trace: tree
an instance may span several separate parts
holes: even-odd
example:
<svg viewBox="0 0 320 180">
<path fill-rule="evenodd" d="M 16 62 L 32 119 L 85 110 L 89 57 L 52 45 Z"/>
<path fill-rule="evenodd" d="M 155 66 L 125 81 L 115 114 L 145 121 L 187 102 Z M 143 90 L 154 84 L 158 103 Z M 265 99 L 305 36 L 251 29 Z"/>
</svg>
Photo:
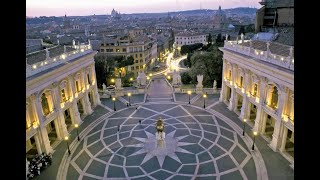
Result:
<svg viewBox="0 0 320 180">
<path fill-rule="evenodd" d="M 190 84 L 190 83 L 192 79 L 190 75 L 189 76 L 188 72 L 185 72 L 181 73 L 181 80 L 183 84 Z"/>
<path fill-rule="evenodd" d="M 189 72 L 192 79 L 192 82 L 196 82 L 198 74 L 202 74 L 204 77 L 203 81 L 203 85 L 206 87 L 212 87 L 214 80 L 217 80 L 217 86 L 221 86 L 222 70 L 222 63 L 223 65 L 222 57 L 222 53 L 218 48 L 218 46 L 214 45 L 212 45 L 212 51 L 208 52 L 196 53 L 191 57 L 191 61 L 192 67 L 190 71 Z"/>
<path fill-rule="evenodd" d="M 244 36 L 245 34 L 245 30 L 244 26 L 240 26 L 240 28 L 238 34 L 239 35 L 243 34 Z"/>
<path fill-rule="evenodd" d="M 217 36 L 215 45 L 219 47 L 223 47 L 224 45 L 224 40 L 220 33 L 217 35 Z"/>
<path fill-rule="evenodd" d="M 187 58 L 188 59 L 184 60 L 184 65 L 187 67 L 191 67 L 191 58 L 193 54 L 194 53 L 188 53 Z"/>
<path fill-rule="evenodd" d="M 99 88 L 102 88 L 102 84 L 105 83 L 107 86 L 109 83 L 109 81 L 105 81 L 113 76 L 115 64 L 116 64 L 114 58 L 111 56 L 107 56 L 103 54 L 98 54 L 94 57 L 95 61 L 95 68 L 96 72 L 97 84 Z"/>
<path fill-rule="evenodd" d="M 208 44 L 212 44 L 212 38 L 211 33 L 209 33 L 208 40 Z"/>
<path fill-rule="evenodd" d="M 202 47 L 204 45 L 201 43 L 195 43 L 197 44 L 188 45 L 184 45 L 181 47 L 181 51 L 180 52 L 182 55 L 193 52 L 194 51 Z"/>
</svg>

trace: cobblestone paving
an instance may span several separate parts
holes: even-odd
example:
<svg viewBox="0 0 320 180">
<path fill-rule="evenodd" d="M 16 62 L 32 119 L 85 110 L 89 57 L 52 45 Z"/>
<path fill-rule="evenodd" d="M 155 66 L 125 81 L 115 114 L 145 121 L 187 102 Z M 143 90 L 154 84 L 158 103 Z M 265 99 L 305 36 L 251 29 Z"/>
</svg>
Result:
<svg viewBox="0 0 320 180">
<path fill-rule="evenodd" d="M 146 104 L 142 106 L 137 110 L 133 109 L 122 111 L 116 113 L 95 126 L 82 140 L 72 155 L 67 174 L 67 180 L 78 179 L 194 179 L 256 179 L 257 175 L 252 157 L 244 143 L 231 127 L 226 124 L 221 122 L 215 115 L 194 107 L 170 103 L 164 104 Z M 155 122 L 160 117 L 164 118 L 166 136 L 168 142 L 165 147 L 167 151 L 159 153 L 154 153 L 154 149 L 150 150 L 150 139 L 154 138 L 155 132 Z"/>
</svg>

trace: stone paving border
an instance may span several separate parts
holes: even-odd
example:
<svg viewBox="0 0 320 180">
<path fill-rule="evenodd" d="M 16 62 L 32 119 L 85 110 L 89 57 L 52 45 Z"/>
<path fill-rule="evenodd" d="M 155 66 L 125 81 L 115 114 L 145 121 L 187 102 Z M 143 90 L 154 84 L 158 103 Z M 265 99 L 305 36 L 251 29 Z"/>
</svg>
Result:
<svg viewBox="0 0 320 180">
<path fill-rule="evenodd" d="M 174 104 L 178 105 L 191 106 L 189 107 L 200 109 L 220 118 L 226 123 L 233 128 L 233 129 L 241 138 L 242 134 L 242 131 L 240 127 L 231 120 L 223 115 L 211 109 L 210 110 L 201 108 L 196 106 L 182 103 L 166 102 L 161 103 L 157 102 L 149 102 L 151 103 L 146 103 L 142 105 L 163 104 Z M 265 164 L 263 159 L 258 148 L 256 147 L 255 146 L 255 151 L 251 152 L 256 168 L 257 175 L 257 179 L 260 180 L 268 180 L 268 176 Z M 69 165 L 72 156 L 68 154 L 66 150 L 65 153 L 61 162 L 57 176 L 57 180 L 65 180 L 67 175 L 68 167 L 67 169 L 66 165 Z M 90 131 L 93 128 L 106 118 L 116 113 L 127 110 L 129 108 L 125 108 L 115 112 L 110 112 L 102 116 L 89 125 L 82 131 L 81 135 L 82 137 L 87 135 Z M 243 138 L 243 140 L 248 147 L 249 150 L 252 143 L 252 142 L 251 138 L 247 135 Z M 72 149 L 76 148 L 79 144 L 79 143 L 76 139 L 70 145 L 71 149 Z"/>
</svg>

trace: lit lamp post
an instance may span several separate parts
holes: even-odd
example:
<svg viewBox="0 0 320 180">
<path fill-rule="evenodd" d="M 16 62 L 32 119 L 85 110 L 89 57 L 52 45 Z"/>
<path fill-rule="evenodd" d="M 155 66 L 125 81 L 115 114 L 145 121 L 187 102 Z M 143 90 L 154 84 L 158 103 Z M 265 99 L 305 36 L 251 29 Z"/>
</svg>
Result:
<svg viewBox="0 0 320 180">
<path fill-rule="evenodd" d="M 190 90 L 187 92 L 189 96 L 189 103 L 190 105 L 190 100 L 191 92 Z"/>
<path fill-rule="evenodd" d="M 245 118 L 243 121 L 243 131 L 242 135 L 244 136 L 245 134 L 245 124 L 247 120 Z"/>
<path fill-rule="evenodd" d="M 167 78 L 169 80 L 172 78 L 168 75 Z"/>
<path fill-rule="evenodd" d="M 112 100 L 114 103 L 114 111 L 116 111 L 116 107 L 115 104 L 116 98 L 114 97 L 113 96 Z"/>
<path fill-rule="evenodd" d="M 121 75 L 122 71 L 120 69 L 119 72 L 120 77 L 121 79 Z"/>
<path fill-rule="evenodd" d="M 77 131 L 77 137 L 78 141 L 80 141 L 79 132 L 78 134 L 78 129 L 79 125 L 77 124 L 75 124 L 75 127 Z"/>
<path fill-rule="evenodd" d="M 205 105 L 205 99 L 207 96 L 207 94 L 203 94 L 204 104 L 203 108 L 207 107 Z"/>
<path fill-rule="evenodd" d="M 253 133 L 254 137 L 253 135 L 253 141 L 252 150 L 254 150 L 255 138 L 257 136 L 257 132 L 255 130 Z"/>
<path fill-rule="evenodd" d="M 68 139 L 69 139 L 68 136 L 64 136 L 66 137 L 64 138 L 67 143 L 67 145 L 69 156 L 71 153 L 69 146 Z"/>
<path fill-rule="evenodd" d="M 130 102 L 130 98 L 131 94 L 130 91 L 128 94 L 129 106 L 131 106 Z"/>
<path fill-rule="evenodd" d="M 112 83 L 116 82 L 115 81 L 112 77 L 111 82 Z"/>
</svg>

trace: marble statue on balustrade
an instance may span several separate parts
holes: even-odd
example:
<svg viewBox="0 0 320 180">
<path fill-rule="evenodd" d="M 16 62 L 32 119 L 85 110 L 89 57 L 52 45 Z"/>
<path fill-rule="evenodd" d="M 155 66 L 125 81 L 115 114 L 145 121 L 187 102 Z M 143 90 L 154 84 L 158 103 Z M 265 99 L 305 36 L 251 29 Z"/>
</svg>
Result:
<svg viewBox="0 0 320 180">
<path fill-rule="evenodd" d="M 203 82 L 203 75 L 197 75 L 197 80 L 198 84 L 196 86 L 197 90 L 198 88 L 201 89 L 203 88 L 202 80 Z"/>
<path fill-rule="evenodd" d="M 121 78 L 117 78 L 115 84 L 116 89 L 118 90 L 122 89 Z"/>
<path fill-rule="evenodd" d="M 106 85 L 103 83 L 102 88 L 103 86 L 103 92 L 105 93 L 107 89 Z"/>
<path fill-rule="evenodd" d="M 162 118 L 161 117 L 157 120 L 156 125 L 156 132 L 157 130 L 156 135 L 156 139 L 159 141 L 166 139 L 165 138 L 164 126 L 164 122 Z"/>
<path fill-rule="evenodd" d="M 139 86 L 145 86 L 146 84 L 146 75 L 143 70 L 142 72 L 138 72 L 137 82 Z"/>
<path fill-rule="evenodd" d="M 46 59 L 49 59 L 49 53 L 48 48 L 45 49 L 46 53 Z"/>
<path fill-rule="evenodd" d="M 176 70 L 174 70 L 173 75 L 172 85 L 180 85 L 181 83 L 181 78 L 180 73 L 176 72 Z"/>
<path fill-rule="evenodd" d="M 74 48 L 75 46 L 75 40 L 72 40 L 72 44 Z"/>
<path fill-rule="evenodd" d="M 217 82 L 218 81 L 214 80 L 213 87 L 213 92 L 215 93 L 217 90 Z"/>
</svg>

